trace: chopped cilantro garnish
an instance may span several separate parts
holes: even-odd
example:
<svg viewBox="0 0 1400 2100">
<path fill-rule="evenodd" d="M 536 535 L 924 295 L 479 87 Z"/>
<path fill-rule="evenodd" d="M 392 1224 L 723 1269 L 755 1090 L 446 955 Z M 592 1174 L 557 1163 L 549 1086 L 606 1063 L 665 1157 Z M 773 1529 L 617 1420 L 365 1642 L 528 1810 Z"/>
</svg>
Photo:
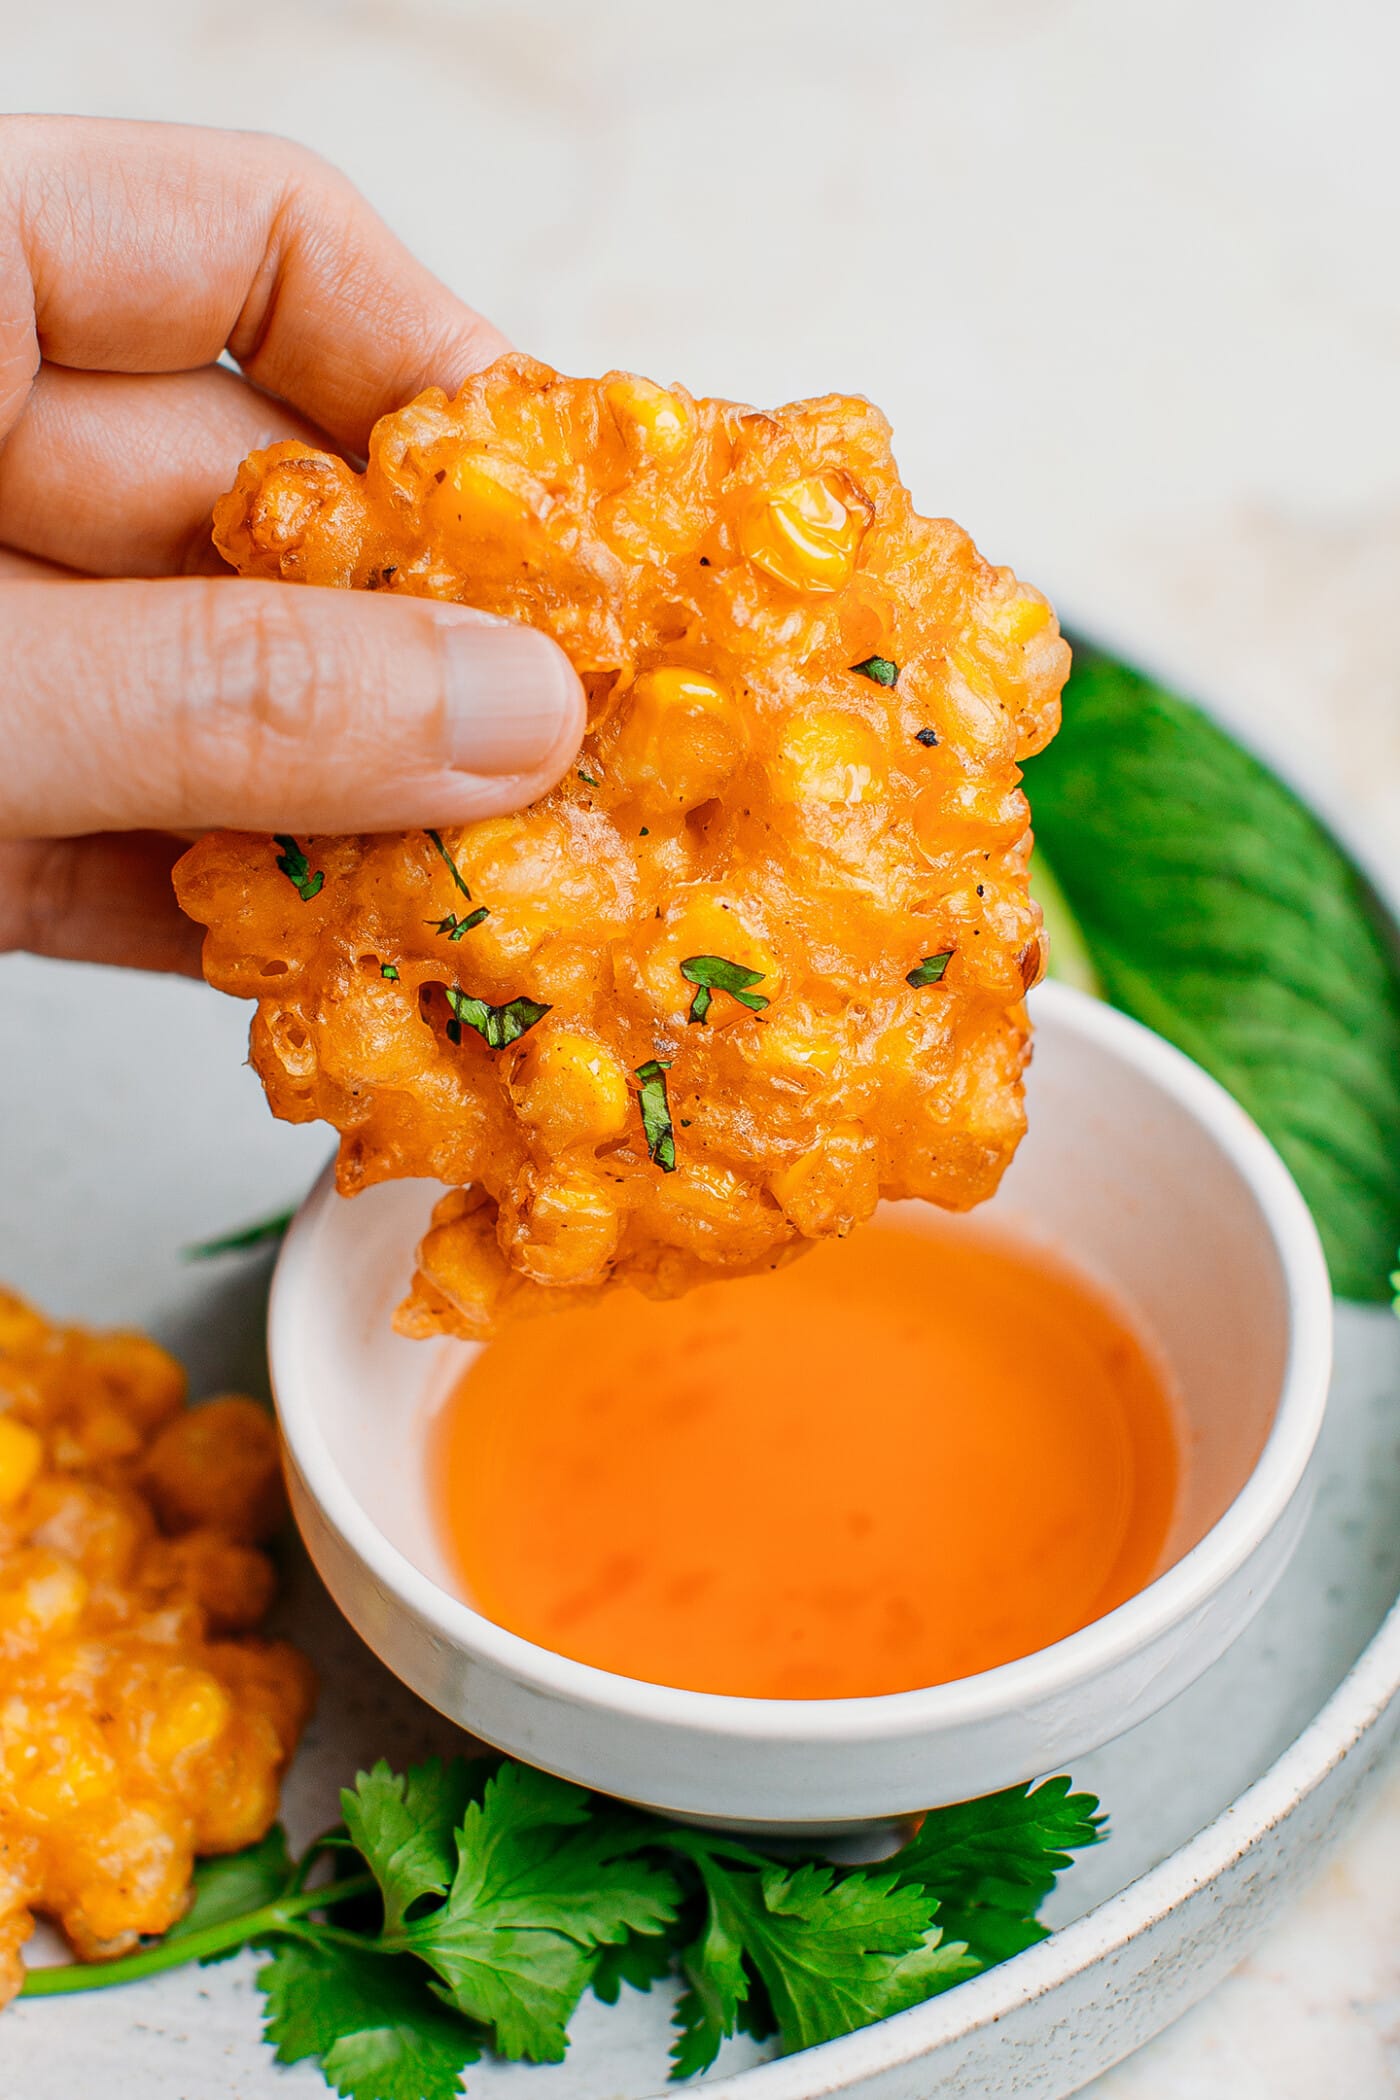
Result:
<svg viewBox="0 0 1400 2100">
<path fill-rule="evenodd" d="M 867 659 L 850 667 L 852 671 L 868 678 L 882 687 L 891 688 L 897 684 L 900 667 L 891 660 L 878 655 L 873 655 Z"/>
<path fill-rule="evenodd" d="M 938 732 L 931 727 L 925 727 L 915 733 L 915 740 L 927 748 L 936 748 L 939 742 Z"/>
<path fill-rule="evenodd" d="M 461 1043 L 463 1026 L 469 1027 L 479 1034 L 491 1050 L 498 1050 L 515 1042 L 550 1011 L 550 1006 L 522 997 L 494 1006 L 453 986 L 447 986 L 444 991 L 453 1017 L 447 1024 L 446 1034 L 453 1043 Z"/>
<path fill-rule="evenodd" d="M 467 883 L 460 873 L 446 848 L 438 831 L 428 828 L 426 835 L 451 874 L 453 880 L 462 895 L 470 901 L 471 893 Z"/>
<path fill-rule="evenodd" d="M 943 953 L 924 957 L 919 965 L 907 974 L 906 980 L 913 988 L 920 988 L 940 982 L 955 951 L 948 951 Z"/>
<path fill-rule="evenodd" d="M 650 1159 L 665 1172 L 673 1172 L 676 1166 L 676 1150 L 665 1076 L 670 1062 L 653 1059 L 636 1068 L 636 1076 L 641 1082 L 639 1097 L 644 1132 Z"/>
<path fill-rule="evenodd" d="M 703 2072 L 739 2027 L 795 2050 L 836 2037 L 928 1999 L 1045 1936 L 1035 1914 L 1073 1852 L 1101 1839 L 1099 1804 L 1058 1778 L 930 1813 L 909 1845 L 874 1869 L 765 1858 L 723 1833 L 676 1826 L 510 1760 L 457 1759 L 395 1773 L 382 1761 L 341 1794 L 342 1823 L 293 1863 L 280 1828 L 243 1853 L 198 1864 L 193 1908 L 166 1936 L 114 1961 L 34 1969 L 22 1994 L 32 1998 L 102 1989 L 256 1945 L 270 1956 L 256 1977 L 265 1998 L 265 2035 L 283 2064 L 315 2059 L 342 2100 L 459 2100 L 463 2070 L 489 2048 L 509 2060 L 560 2061 L 584 1990 L 615 2004 L 623 1982 L 640 1991 L 678 1971 L 687 1987 L 674 2015 L 673 2078 Z M 338 1865 L 333 1879 L 317 1881 L 311 1871 L 328 1852 Z"/>
<path fill-rule="evenodd" d="M 584 767 L 579 767 L 578 772 L 578 778 L 592 787 L 597 787 L 601 784 L 598 779 Z"/>
<path fill-rule="evenodd" d="M 324 884 L 324 872 L 320 870 L 312 871 L 307 856 L 292 835 L 274 834 L 276 844 L 284 849 L 276 858 L 277 867 L 295 887 L 303 901 L 310 901 L 318 895 Z"/>
<path fill-rule="evenodd" d="M 490 916 L 489 907 L 480 906 L 465 916 L 450 914 L 439 920 L 425 922 L 431 925 L 438 934 L 445 935 L 451 942 L 456 942 Z"/>
<path fill-rule="evenodd" d="M 710 1009 L 714 989 L 722 989 L 754 1012 L 760 1012 L 771 1002 L 749 988 L 762 981 L 764 973 L 745 967 L 719 956 L 697 955 L 680 962 L 681 975 L 697 987 L 688 1015 L 689 1023 L 704 1023 Z"/>
<path fill-rule="evenodd" d="M 381 966 L 380 974 L 382 978 L 389 981 L 398 981 L 401 976 L 398 967 L 391 963 L 386 963 Z"/>
</svg>

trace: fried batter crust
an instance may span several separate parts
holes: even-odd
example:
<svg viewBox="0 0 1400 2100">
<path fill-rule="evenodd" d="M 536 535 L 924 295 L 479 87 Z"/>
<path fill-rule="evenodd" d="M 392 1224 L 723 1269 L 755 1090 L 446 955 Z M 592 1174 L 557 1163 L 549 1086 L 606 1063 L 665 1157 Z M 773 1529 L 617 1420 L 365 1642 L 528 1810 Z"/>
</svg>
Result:
<svg viewBox="0 0 1400 2100">
<path fill-rule="evenodd" d="M 1030 836 L 1018 765 L 1052 736 L 1069 655 L 1043 597 L 982 559 L 956 524 L 917 516 L 892 460 L 887 422 L 865 401 L 835 395 L 766 414 L 618 374 L 582 382 L 510 355 L 448 399 L 434 389 L 375 427 L 366 472 L 297 442 L 252 455 L 216 511 L 216 544 L 242 574 L 463 602 L 544 628 L 569 654 L 589 693 L 589 730 L 574 772 L 529 810 L 450 832 L 298 840 L 297 844 L 219 833 L 194 846 L 176 871 L 181 904 L 209 928 L 204 965 L 211 984 L 257 1002 L 251 1053 L 277 1115 L 336 1126 L 341 1191 L 408 1174 L 446 1182 L 400 1323 L 408 1333 L 486 1335 L 506 1316 L 577 1302 L 620 1280 L 666 1297 L 707 1278 L 777 1265 L 815 1238 L 847 1231 L 887 1195 L 965 1209 L 991 1194 L 1022 1133 L 1027 989 L 1042 971 L 1043 934 L 1026 882 Z M 695 1011 L 697 957 L 739 966 L 755 1005 L 720 987 Z M 660 1065 L 675 1156 L 643 1125 L 643 1068 Z"/>
<path fill-rule="evenodd" d="M 273 1565 L 259 1547 L 283 1514 L 275 1425 L 265 1409 L 234 1395 L 186 1412 L 182 1369 L 145 1336 L 53 1325 L 17 1297 L 0 1290 L 0 2006 L 23 1982 L 19 1953 L 38 1912 L 54 1918 L 81 1959 L 115 1958 L 174 1923 L 187 1909 L 195 1855 L 235 1851 L 263 1836 L 277 1814 L 280 1779 L 309 1713 L 315 1690 L 310 1664 L 286 1643 L 248 1637 L 272 1601 Z"/>
</svg>

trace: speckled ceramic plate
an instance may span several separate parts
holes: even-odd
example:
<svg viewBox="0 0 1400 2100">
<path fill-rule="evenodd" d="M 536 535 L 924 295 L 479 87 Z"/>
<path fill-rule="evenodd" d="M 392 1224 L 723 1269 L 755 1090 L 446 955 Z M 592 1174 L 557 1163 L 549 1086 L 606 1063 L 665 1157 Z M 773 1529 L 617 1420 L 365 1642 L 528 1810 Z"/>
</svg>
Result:
<svg viewBox="0 0 1400 2100">
<path fill-rule="evenodd" d="M 1386 1313 L 1344 1310 L 1314 1516 L 1294 1565 L 1242 1643 L 1183 1698 L 1074 1770 L 1111 1808 L 1115 1834 L 1065 1877 L 1051 1916 L 1062 1929 L 1034 1951 L 926 2006 L 830 2045 L 773 2063 L 743 2039 L 728 2047 L 706 2089 L 724 2100 L 809 2100 L 834 2091 L 912 2100 L 954 2095 L 1059 2100 L 1167 2024 L 1233 1965 L 1352 1812 L 1400 1724 L 1400 1615 L 1386 1618 L 1400 1582 L 1400 1326 Z M 297 1198 L 326 1154 L 325 1133 L 273 1125 L 242 1056 L 246 1011 L 200 987 L 12 958 L 0 962 L 0 1031 L 6 1092 L 0 1274 L 59 1314 L 148 1325 L 190 1363 L 197 1393 L 263 1382 L 261 1325 L 267 1258 L 190 1267 L 180 1247 Z M 313 2066 L 279 2070 L 260 2040 L 252 1956 L 117 1991 L 14 2006 L 0 2025 L 0 2092 L 45 2100 L 101 2093 L 144 2100 L 258 2100 L 327 2093 Z M 337 1786 L 377 1755 L 400 1762 L 451 1741 L 450 1728 L 395 1684 L 341 1623 L 304 1563 L 295 1565 L 282 1618 L 323 1669 L 323 1703 L 287 1787 L 286 1816 L 296 1841 L 333 1821 Z M 556 2069 L 483 2065 L 470 2072 L 471 2091 L 561 2100 L 631 2100 L 664 2087 L 670 2001 L 660 1990 L 610 2010 L 585 2002 L 567 2064 Z"/>
</svg>

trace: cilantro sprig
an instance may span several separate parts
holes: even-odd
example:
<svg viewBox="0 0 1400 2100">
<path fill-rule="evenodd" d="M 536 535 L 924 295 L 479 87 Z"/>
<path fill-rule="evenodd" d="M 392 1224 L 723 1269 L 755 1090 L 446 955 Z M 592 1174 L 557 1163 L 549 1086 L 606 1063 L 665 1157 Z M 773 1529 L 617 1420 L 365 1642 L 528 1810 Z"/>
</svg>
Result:
<svg viewBox="0 0 1400 2100">
<path fill-rule="evenodd" d="M 439 857 L 447 868 L 455 885 L 464 898 L 471 902 L 471 891 L 465 879 L 461 874 L 437 830 L 428 828 L 425 834 Z"/>
<path fill-rule="evenodd" d="M 712 955 L 697 955 L 682 960 L 679 967 L 682 976 L 697 987 L 688 1015 L 690 1024 L 704 1024 L 709 1013 L 714 990 L 721 989 L 754 1012 L 762 1012 L 770 1002 L 767 997 L 753 992 L 752 987 L 761 982 L 765 973 L 743 966 L 723 957 Z"/>
<path fill-rule="evenodd" d="M 320 893 L 325 881 L 324 870 L 312 870 L 307 856 L 293 835 L 276 834 L 273 841 L 283 849 L 276 859 L 276 866 L 293 885 L 304 903 L 311 901 Z"/>
<path fill-rule="evenodd" d="M 945 952 L 924 957 L 916 968 L 906 973 L 906 982 L 913 988 L 921 988 L 940 983 L 953 956 L 953 949 Z"/>
<path fill-rule="evenodd" d="M 440 919 L 425 921 L 439 934 L 454 942 L 460 941 L 465 934 L 473 930 L 490 915 L 489 907 L 479 906 L 466 916 L 450 913 Z"/>
<path fill-rule="evenodd" d="M 673 1123 L 669 1103 L 666 1075 L 671 1061 L 652 1058 L 637 1068 L 635 1075 L 641 1083 L 639 1089 L 639 1104 L 649 1158 L 665 1172 L 674 1172 L 676 1167 L 676 1150 Z"/>
<path fill-rule="evenodd" d="M 452 985 L 444 990 L 452 1016 L 446 1024 L 446 1034 L 452 1043 L 461 1043 L 464 1026 L 475 1030 L 491 1050 L 499 1050 L 515 1042 L 550 1011 L 550 1006 L 521 996 L 498 1005 L 492 1005 Z"/>
<path fill-rule="evenodd" d="M 882 687 L 892 688 L 897 684 L 900 668 L 894 661 L 879 655 L 872 656 L 850 667 L 852 671 L 864 676 Z"/>
<path fill-rule="evenodd" d="M 341 1794 L 343 1822 L 292 1862 L 280 1828 L 243 1853 L 200 1863 L 191 1912 L 162 1939 L 114 1962 L 31 1970 L 22 1993 L 30 1998 L 101 1989 L 254 1946 L 269 1956 L 258 1972 L 266 2038 L 284 2065 L 313 2058 L 342 2100 L 458 2100 L 465 2069 L 488 2049 L 511 2060 L 561 2061 L 571 2019 L 586 1991 L 615 2004 L 623 1984 L 644 1991 L 674 1975 L 683 1987 L 674 2018 L 673 2079 L 702 2072 L 739 2028 L 797 2050 L 833 2038 L 932 1997 L 1045 1935 L 1035 1913 L 1073 1853 L 1103 1836 L 1097 1801 L 1058 1779 L 930 1813 L 903 1850 L 871 1870 L 767 1858 L 721 1833 L 684 1828 L 612 1802 L 508 1759 L 431 1760 L 399 1775 L 382 1761 Z"/>
</svg>

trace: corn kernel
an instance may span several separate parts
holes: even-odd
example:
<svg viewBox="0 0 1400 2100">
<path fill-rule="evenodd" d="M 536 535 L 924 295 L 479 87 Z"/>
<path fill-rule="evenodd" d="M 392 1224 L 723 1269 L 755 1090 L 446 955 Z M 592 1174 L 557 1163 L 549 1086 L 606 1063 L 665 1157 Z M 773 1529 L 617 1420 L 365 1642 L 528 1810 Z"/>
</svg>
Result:
<svg viewBox="0 0 1400 2100">
<path fill-rule="evenodd" d="M 768 1018 L 765 1027 L 755 1035 L 750 1053 L 755 1060 L 768 1069 L 826 1081 L 836 1074 L 846 1046 L 844 1030 L 839 1022 L 824 1021 L 808 1013 L 792 1013 L 780 1008 Z"/>
<path fill-rule="evenodd" d="M 988 623 L 1013 643 L 1024 644 L 1047 627 L 1052 617 L 1051 606 L 1039 595 L 1023 585 L 1000 606 L 994 606 L 985 612 Z"/>
<path fill-rule="evenodd" d="M 648 380 L 624 375 L 609 382 L 605 389 L 605 397 L 624 433 L 632 437 L 640 449 L 659 459 L 673 459 L 685 450 L 691 440 L 693 419 L 683 402 L 675 395 Z"/>
<path fill-rule="evenodd" d="M 594 1286 L 605 1279 L 618 1243 L 621 1220 L 610 1191 L 590 1175 L 557 1173 L 542 1177 L 514 1218 L 503 1211 L 501 1233 L 515 1265 L 534 1282 L 555 1286 Z"/>
<path fill-rule="evenodd" d="M 435 525 L 459 539 L 489 541 L 507 534 L 514 535 L 538 522 L 548 504 L 548 493 L 536 477 L 514 463 L 478 452 L 459 453 L 450 463 L 441 482 L 436 484 L 427 502 Z"/>
<path fill-rule="evenodd" d="M 836 1124 L 808 1151 L 772 1176 L 772 1190 L 787 1217 L 805 1237 L 843 1236 L 872 1213 L 878 1199 L 878 1179 L 873 1142 L 854 1123 Z"/>
<path fill-rule="evenodd" d="M 7 1636 L 24 1641 L 61 1636 L 75 1628 L 89 1595 L 89 1584 L 79 1568 L 62 1555 L 47 1548 L 35 1547 L 11 1555 L 0 1576 L 0 1639 Z"/>
<path fill-rule="evenodd" d="M 621 1133 L 629 1117 L 629 1088 L 623 1067 L 612 1053 L 589 1036 L 564 1028 L 529 1036 L 511 1078 L 511 1091 L 519 1114 L 555 1146 L 573 1142 L 597 1142 Z"/>
<path fill-rule="evenodd" d="M 847 504 L 829 476 L 813 475 L 793 482 L 765 496 L 749 508 L 740 526 L 740 541 L 744 554 L 758 567 L 781 582 L 799 590 L 836 591 L 848 583 L 867 522 L 860 512 Z"/>
<path fill-rule="evenodd" d="M 169 1766 L 188 1753 L 200 1751 L 216 1741 L 228 1724 L 232 1710 L 229 1697 L 216 1678 L 201 1669 L 177 1668 L 167 1671 L 160 1683 L 158 1698 L 146 1732 L 144 1745 L 148 1758 L 158 1766 Z"/>
<path fill-rule="evenodd" d="M 42 1821 L 66 1816 L 83 1803 L 98 1801 L 112 1793 L 119 1779 L 118 1766 L 99 1727 L 83 1713 L 61 1709 L 47 1717 L 42 1739 L 44 1754 L 15 1779 L 14 1800 L 23 1815 Z"/>
<path fill-rule="evenodd" d="M 746 738 L 741 717 L 726 689 L 714 679 L 683 667 L 663 666 L 639 674 L 631 687 L 606 750 L 604 764 L 610 778 L 630 791 L 682 808 L 691 808 L 719 793 L 744 753 Z"/>
<path fill-rule="evenodd" d="M 36 1477 L 43 1459 L 43 1443 L 33 1429 L 7 1415 L 0 1415 L 0 1507 L 12 1506 L 26 1492 Z"/>
<path fill-rule="evenodd" d="M 833 712 L 824 712 L 799 718 L 785 733 L 779 751 L 775 785 L 790 801 L 850 805 L 884 800 L 887 788 L 879 741 L 867 725 L 856 717 Z"/>
</svg>

